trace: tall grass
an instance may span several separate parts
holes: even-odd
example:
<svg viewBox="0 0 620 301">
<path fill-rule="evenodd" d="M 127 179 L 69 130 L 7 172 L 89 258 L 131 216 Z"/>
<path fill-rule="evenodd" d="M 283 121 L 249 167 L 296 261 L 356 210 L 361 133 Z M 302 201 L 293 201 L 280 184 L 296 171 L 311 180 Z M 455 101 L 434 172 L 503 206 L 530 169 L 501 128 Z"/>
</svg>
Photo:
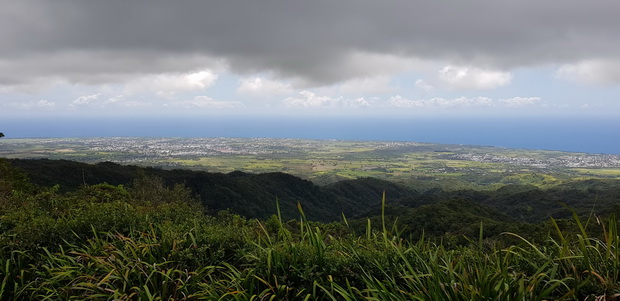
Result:
<svg viewBox="0 0 620 301">
<path fill-rule="evenodd" d="M 519 239 L 520 243 L 505 247 L 484 240 L 482 224 L 479 237 L 468 245 L 449 248 L 438 242 L 427 239 L 409 241 L 402 236 L 396 224 L 390 227 L 382 220 L 381 231 L 372 230 L 371 225 L 362 236 L 332 231 L 330 225 L 308 222 L 299 204 L 300 219 L 296 221 L 283 221 L 279 213 L 270 221 L 247 220 L 231 215 L 223 215 L 217 218 L 201 217 L 178 221 L 151 223 L 147 228 L 133 229 L 126 233 L 98 231 L 92 227 L 92 233 L 58 243 L 54 248 L 40 247 L 19 247 L 18 238 L 5 233 L 0 235 L 0 295 L 1 300 L 37 299 L 42 300 L 348 300 L 612 300 L 620 294 L 620 241 L 617 221 L 613 216 L 605 221 L 595 218 L 585 223 L 574 215 L 575 229 L 563 229 L 552 219 L 555 230 L 541 243 L 530 242 L 515 232 L 503 234 Z M 604 233 L 599 236 L 590 235 L 591 222 Z"/>
</svg>

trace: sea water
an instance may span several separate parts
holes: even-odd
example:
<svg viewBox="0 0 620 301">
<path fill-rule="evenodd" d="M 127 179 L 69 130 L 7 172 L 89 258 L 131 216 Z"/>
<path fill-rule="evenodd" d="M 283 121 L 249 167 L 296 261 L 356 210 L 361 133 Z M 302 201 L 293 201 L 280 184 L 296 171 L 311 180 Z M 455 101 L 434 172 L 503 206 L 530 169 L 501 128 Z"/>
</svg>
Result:
<svg viewBox="0 0 620 301">
<path fill-rule="evenodd" d="M 507 117 L 502 118 L 486 117 L 393 117 L 331 116 L 327 117 L 307 116 L 303 117 L 271 116 L 213 116 L 171 117 L 69 117 L 65 118 L 53 117 L 0 117 L 0 132 L 5 132 L 6 138 L 49 137 L 255 137 L 319 139 L 406 141 L 439 143 L 494 146 L 514 148 L 537 149 L 595 153 L 620 154 L 620 118 L 612 117 Z"/>
</svg>

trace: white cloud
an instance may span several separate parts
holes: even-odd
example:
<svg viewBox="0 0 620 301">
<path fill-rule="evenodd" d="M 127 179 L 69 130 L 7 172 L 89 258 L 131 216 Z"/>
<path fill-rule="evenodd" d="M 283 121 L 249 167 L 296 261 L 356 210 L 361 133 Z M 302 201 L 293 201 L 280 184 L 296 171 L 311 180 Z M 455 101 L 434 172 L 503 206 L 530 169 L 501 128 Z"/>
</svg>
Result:
<svg viewBox="0 0 620 301">
<path fill-rule="evenodd" d="M 109 98 L 102 103 L 100 107 L 101 108 L 112 106 L 132 108 L 146 108 L 153 107 L 153 103 L 151 102 L 144 101 L 128 98 L 124 95 L 118 95 Z"/>
<path fill-rule="evenodd" d="M 34 106 L 38 108 L 45 109 L 52 109 L 56 106 L 55 102 L 50 101 L 46 100 L 38 100 L 40 101 L 36 102 Z"/>
<path fill-rule="evenodd" d="M 446 108 L 459 107 L 490 107 L 494 106 L 493 100 L 487 97 L 472 97 L 474 98 L 458 97 L 460 98 L 451 99 L 435 98 L 430 100 L 435 102 L 438 106 Z"/>
<path fill-rule="evenodd" d="M 240 83 L 237 89 L 237 93 L 261 97 L 269 97 L 277 95 L 292 93 L 292 89 L 290 84 L 285 83 L 267 78 L 260 77 L 256 77 L 244 78 L 240 80 Z"/>
<path fill-rule="evenodd" d="M 512 108 L 516 108 L 530 106 L 534 105 L 539 103 L 541 99 L 540 97 L 515 97 L 511 98 L 505 99 L 500 99 L 499 102 L 507 107 Z"/>
<path fill-rule="evenodd" d="M 92 94 L 88 95 L 84 95 L 77 98 L 72 102 L 70 106 L 73 107 L 78 106 L 89 105 L 91 104 L 98 99 L 101 95 L 102 94 Z"/>
<path fill-rule="evenodd" d="M 166 106 L 188 109 L 197 108 L 223 109 L 230 109 L 243 107 L 243 104 L 239 102 L 217 101 L 209 97 L 205 96 L 196 96 L 192 100 L 180 101 L 175 101 L 168 104 Z"/>
<path fill-rule="evenodd" d="M 177 93 L 182 92 L 203 90 L 214 84 L 218 77 L 218 75 L 209 70 L 197 71 L 199 72 L 181 74 L 177 73 L 173 73 L 155 74 L 147 75 L 129 82 L 124 89 L 127 94 L 134 94 L 148 92 L 153 93 L 160 97 L 169 98 L 173 98 Z"/>
<path fill-rule="evenodd" d="M 360 98 L 352 99 L 347 99 L 340 102 L 340 105 L 344 107 L 357 108 L 366 107 L 370 107 L 372 104 L 372 100 L 368 100 L 363 97 L 358 97 Z"/>
<path fill-rule="evenodd" d="M 423 100 L 409 100 L 399 95 L 391 97 L 388 101 L 388 104 L 395 107 L 406 108 L 456 108 L 479 107 L 491 107 L 495 106 L 493 100 L 487 97 L 476 97 L 470 98 L 462 97 L 451 99 L 439 98 L 435 98 Z"/>
<path fill-rule="evenodd" d="M 79 107 L 85 108 L 88 107 L 98 109 L 102 109 L 112 107 L 141 108 L 154 107 L 152 102 L 135 99 L 125 97 L 125 95 L 117 95 L 112 97 L 106 96 L 100 93 L 95 94 L 83 95 L 77 98 L 69 105 L 69 109 L 75 109 Z"/>
<path fill-rule="evenodd" d="M 390 86 L 390 77 L 386 76 L 378 76 L 372 77 L 360 78 L 349 80 L 340 84 L 338 89 L 341 93 L 350 94 L 373 93 L 383 93 L 392 91 L 394 88 Z"/>
<path fill-rule="evenodd" d="M 328 106 L 329 104 L 340 100 L 340 98 L 334 99 L 330 97 L 326 96 L 319 96 L 309 91 L 303 91 L 299 93 L 300 97 L 289 97 L 284 100 L 284 104 L 289 107 L 299 107 L 310 108 L 314 107 L 315 108 L 319 107 Z"/>
<path fill-rule="evenodd" d="M 364 98 L 348 99 L 349 98 L 339 97 L 335 98 L 328 96 L 321 96 L 309 91 L 301 91 L 298 97 L 288 97 L 283 102 L 286 107 L 297 108 L 358 108 L 371 106 L 372 101 Z"/>
<path fill-rule="evenodd" d="M 475 90 L 480 89 L 491 89 L 500 87 L 509 84 L 512 78 L 511 73 L 472 67 L 463 67 L 448 65 L 438 71 L 438 76 L 441 81 L 453 89 Z"/>
<path fill-rule="evenodd" d="M 397 95 L 392 97 L 388 100 L 388 104 L 395 107 L 404 108 L 421 108 L 425 107 L 425 101 L 421 100 L 411 100 L 404 98 L 399 95 Z"/>
<path fill-rule="evenodd" d="M 116 95 L 118 96 L 111 97 L 107 99 L 104 103 L 105 104 L 113 104 L 118 103 L 122 101 L 124 97 L 124 95 Z"/>
<path fill-rule="evenodd" d="M 414 87 L 424 92 L 425 93 L 427 93 L 433 90 L 434 88 L 434 87 L 422 79 L 417 79 L 419 80 L 416 80 Z"/>
<path fill-rule="evenodd" d="M 69 109 L 75 109 L 79 107 L 86 108 L 103 109 L 111 107 L 141 108 L 153 107 L 153 103 L 151 102 L 135 99 L 128 98 L 123 95 L 118 95 L 111 97 L 99 93 L 97 94 L 84 95 L 77 98 L 69 105 Z"/>
<path fill-rule="evenodd" d="M 14 102 L 10 102 L 5 104 L 6 107 L 19 110 L 30 110 L 34 109 L 45 110 L 54 110 L 56 107 L 56 103 L 52 101 L 44 100 L 38 100 L 40 101 Z"/>
<path fill-rule="evenodd" d="M 153 104 L 148 102 L 132 100 L 128 101 L 125 101 L 120 103 L 120 105 L 125 107 L 132 108 L 141 108 L 152 107 Z"/>
<path fill-rule="evenodd" d="M 586 60 L 572 64 L 567 64 L 562 66 L 557 70 L 556 75 L 558 78 L 570 81 L 587 84 L 597 84 L 601 85 L 614 84 L 620 84 L 620 60 Z"/>
</svg>

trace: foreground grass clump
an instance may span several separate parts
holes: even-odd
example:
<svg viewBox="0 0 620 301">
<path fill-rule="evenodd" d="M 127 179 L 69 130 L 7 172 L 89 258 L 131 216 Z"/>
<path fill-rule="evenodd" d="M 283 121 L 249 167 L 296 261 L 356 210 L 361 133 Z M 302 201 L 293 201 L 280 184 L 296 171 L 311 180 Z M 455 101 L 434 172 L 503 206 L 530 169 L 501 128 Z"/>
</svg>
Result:
<svg viewBox="0 0 620 301">
<path fill-rule="evenodd" d="M 620 295 L 620 240 L 617 221 L 612 217 L 604 221 L 596 218 L 583 221 L 575 215 L 572 223 L 549 222 L 554 230 L 536 242 L 527 240 L 518 233 L 502 234 L 518 243 L 509 245 L 484 237 L 484 226 L 480 224 L 478 237 L 469 237 L 469 243 L 462 245 L 443 244 L 440 237 L 411 241 L 403 238 L 396 226 L 389 227 L 383 218 L 378 231 L 369 224 L 365 233 L 358 235 L 349 230 L 346 219 L 341 223 L 324 224 L 308 221 L 299 205 L 300 219 L 284 222 L 279 212 L 268 221 L 250 220 L 225 212 L 212 216 L 206 215 L 183 186 L 168 187 L 156 178 L 142 177 L 128 187 L 103 184 L 84 187 L 75 192 L 60 194 L 57 188 L 39 189 L 20 184 L 23 178 L 15 177 L 0 187 L 0 283 L 0 300 L 345 300 L 612 300 Z"/>
<path fill-rule="evenodd" d="M 272 298 L 276 300 L 519 300 L 610 300 L 619 293 L 619 243 L 617 222 L 612 218 L 605 226 L 605 238 L 589 238 L 586 233 L 570 234 L 559 232 L 549 236 L 544 244 L 535 245 L 523 240 L 522 244 L 498 249 L 481 240 L 453 249 L 429 241 L 406 242 L 390 231 L 370 232 L 362 237 L 350 235 L 335 236 L 328 233 L 329 226 L 308 222 L 302 217 L 298 222 L 284 223 L 276 218 L 277 227 L 255 220 L 249 221 L 234 215 L 225 214 L 218 217 L 195 217 L 179 223 L 151 223 L 147 232 L 132 230 L 125 234 L 93 231 L 88 238 L 60 242 L 54 247 L 22 247 L 16 242 L 17 236 L 5 233 L 1 238 L 4 242 L 0 259 L 0 299 L 25 299 L 194 300 L 262 300 Z"/>
</svg>

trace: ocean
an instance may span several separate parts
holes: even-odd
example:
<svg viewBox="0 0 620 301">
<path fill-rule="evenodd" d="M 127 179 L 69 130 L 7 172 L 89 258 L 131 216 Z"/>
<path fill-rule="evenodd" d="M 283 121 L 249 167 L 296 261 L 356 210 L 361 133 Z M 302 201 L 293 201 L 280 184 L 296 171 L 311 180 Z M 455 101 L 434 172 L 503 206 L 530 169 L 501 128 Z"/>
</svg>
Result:
<svg viewBox="0 0 620 301">
<path fill-rule="evenodd" d="M 408 117 L 339 117 L 335 116 L 323 117 L 306 117 L 271 116 L 267 117 L 247 116 L 161 117 L 92 117 L 86 118 L 68 117 L 64 118 L 52 117 L 0 117 L 0 132 L 4 132 L 6 139 L 14 138 L 63 137 L 256 137 L 318 139 L 403 141 L 492 146 L 516 148 L 553 150 L 594 153 L 620 154 L 620 118 L 610 117 L 511 117 L 504 118 L 486 117 Z"/>
</svg>

